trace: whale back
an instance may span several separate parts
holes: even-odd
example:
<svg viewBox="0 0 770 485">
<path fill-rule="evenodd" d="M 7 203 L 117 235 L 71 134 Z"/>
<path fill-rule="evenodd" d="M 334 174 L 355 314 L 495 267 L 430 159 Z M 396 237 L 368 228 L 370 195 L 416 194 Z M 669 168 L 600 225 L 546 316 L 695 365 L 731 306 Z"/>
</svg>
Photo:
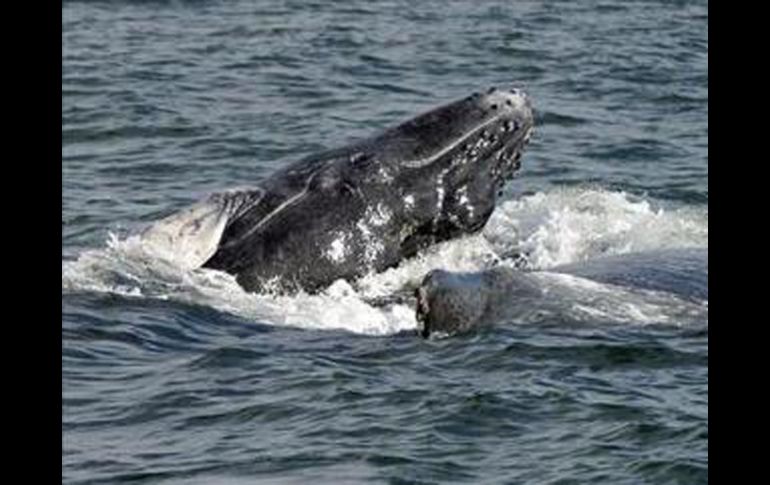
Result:
<svg viewBox="0 0 770 485">
<path fill-rule="evenodd" d="M 564 273 L 603 283 L 670 293 L 693 300 L 708 300 L 708 248 L 681 248 L 677 249 L 666 249 L 610 256 L 556 267 L 548 270 L 549 272 Z"/>
</svg>

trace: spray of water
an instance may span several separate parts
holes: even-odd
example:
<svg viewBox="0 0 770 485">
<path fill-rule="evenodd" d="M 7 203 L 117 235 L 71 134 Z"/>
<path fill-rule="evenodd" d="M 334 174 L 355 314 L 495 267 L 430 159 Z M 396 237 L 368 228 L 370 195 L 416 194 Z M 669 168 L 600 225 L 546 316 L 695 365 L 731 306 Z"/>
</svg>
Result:
<svg viewBox="0 0 770 485">
<path fill-rule="evenodd" d="M 708 212 L 700 209 L 665 210 L 621 192 L 573 188 L 536 194 L 500 204 L 482 233 L 437 245 L 397 267 L 378 274 L 370 274 L 353 283 L 338 281 L 317 295 L 258 295 L 245 292 L 230 275 L 218 271 L 191 267 L 167 256 L 175 253 L 163 242 L 168 238 L 149 238 L 135 235 L 120 239 L 111 235 L 106 247 L 83 252 L 77 260 L 62 262 L 62 292 L 93 292 L 118 294 L 129 297 L 161 299 L 208 306 L 265 324 L 321 329 L 340 329 L 371 335 L 387 335 L 416 328 L 412 303 L 408 298 L 387 298 L 417 285 L 428 271 L 439 268 L 460 271 L 478 270 L 496 263 L 511 264 L 514 260 L 533 269 L 545 269 L 557 265 L 585 260 L 604 255 L 654 249 L 708 245 Z M 615 321 L 665 322 L 672 304 L 670 300 L 649 297 L 631 302 L 621 290 L 578 282 L 576 278 L 559 277 L 563 287 L 581 287 L 569 310 L 577 318 L 583 316 L 595 318 L 604 315 Z"/>
</svg>

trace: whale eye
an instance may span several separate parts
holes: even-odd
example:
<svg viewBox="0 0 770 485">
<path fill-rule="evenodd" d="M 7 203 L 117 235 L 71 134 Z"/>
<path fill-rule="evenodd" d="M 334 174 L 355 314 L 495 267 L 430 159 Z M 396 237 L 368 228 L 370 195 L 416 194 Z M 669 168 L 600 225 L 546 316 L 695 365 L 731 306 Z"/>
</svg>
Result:
<svg viewBox="0 0 770 485">
<path fill-rule="evenodd" d="M 497 110 L 498 109 L 498 105 L 497 104 L 493 104 L 489 107 L 493 110 Z"/>
<path fill-rule="evenodd" d="M 360 164 L 360 163 L 365 161 L 370 156 L 366 154 L 361 152 L 359 152 L 350 156 L 350 163 L 354 165 Z"/>
<path fill-rule="evenodd" d="M 340 192 L 345 195 L 351 196 L 356 194 L 356 189 L 349 181 L 345 180 L 340 184 Z"/>
</svg>

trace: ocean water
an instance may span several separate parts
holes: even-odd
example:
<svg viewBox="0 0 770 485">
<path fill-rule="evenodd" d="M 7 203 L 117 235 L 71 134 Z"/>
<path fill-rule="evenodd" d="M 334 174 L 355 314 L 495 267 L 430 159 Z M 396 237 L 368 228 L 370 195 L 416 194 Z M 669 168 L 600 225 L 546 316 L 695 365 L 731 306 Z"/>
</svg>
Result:
<svg viewBox="0 0 770 485">
<path fill-rule="evenodd" d="M 708 6 L 706 1 L 382 1 L 78 1 L 62 3 L 62 482 L 67 483 L 393 483 L 699 484 L 708 482 L 708 305 L 599 285 L 575 285 L 557 312 L 537 312 L 472 333 L 428 341 L 416 338 L 413 300 L 399 297 L 433 268 L 472 270 L 522 253 L 533 270 L 634 251 L 708 245 Z M 365 136 L 429 108 L 492 86 L 518 85 L 530 94 L 536 110 L 536 132 L 514 180 L 482 233 L 442 244 L 393 269 L 352 282 L 337 282 L 319 295 L 274 296 L 245 294 L 226 273 L 179 268 L 135 236 L 145 226 L 218 190 L 253 186 L 277 168 L 310 153 Z"/>
</svg>

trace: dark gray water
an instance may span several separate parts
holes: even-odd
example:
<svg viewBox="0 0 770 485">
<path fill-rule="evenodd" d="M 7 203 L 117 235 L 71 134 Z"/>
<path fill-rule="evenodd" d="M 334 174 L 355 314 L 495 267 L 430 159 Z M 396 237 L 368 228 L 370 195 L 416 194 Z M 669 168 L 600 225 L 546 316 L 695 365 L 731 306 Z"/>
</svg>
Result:
<svg viewBox="0 0 770 485">
<path fill-rule="evenodd" d="M 608 287 L 575 287 L 559 312 L 504 322 L 479 332 L 433 341 L 415 339 L 412 303 L 372 304 L 416 283 L 430 268 L 478 269 L 489 261 L 523 253 L 535 269 L 588 260 L 608 254 L 686 246 L 708 246 L 708 10 L 706 1 L 338 2 L 244 1 L 63 2 L 62 9 L 62 288 L 63 482 L 68 483 L 306 483 L 708 483 L 708 308 L 661 295 L 630 293 Z M 514 84 L 527 90 L 537 109 L 537 131 L 523 159 L 523 168 L 482 234 L 442 245 L 383 275 L 372 275 L 352 285 L 340 282 L 318 296 L 274 297 L 245 294 L 228 276 L 211 271 L 186 271 L 164 262 L 132 235 L 143 226 L 216 190 L 254 185 L 276 168 L 322 148 L 331 148 L 480 89 Z"/>
</svg>

